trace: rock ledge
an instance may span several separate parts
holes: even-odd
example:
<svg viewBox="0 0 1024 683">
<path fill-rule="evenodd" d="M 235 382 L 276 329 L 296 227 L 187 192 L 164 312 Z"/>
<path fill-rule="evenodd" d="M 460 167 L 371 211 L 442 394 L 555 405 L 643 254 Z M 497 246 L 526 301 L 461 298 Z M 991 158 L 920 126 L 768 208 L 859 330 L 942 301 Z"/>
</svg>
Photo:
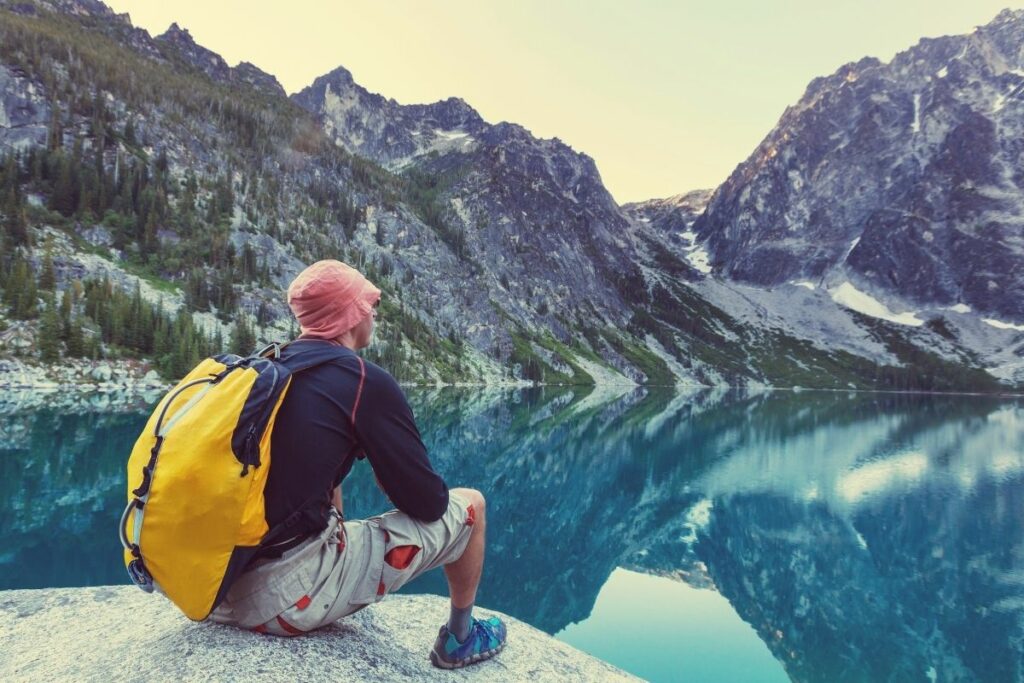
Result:
<svg viewBox="0 0 1024 683">
<path fill-rule="evenodd" d="M 387 600 L 311 634 L 294 638 L 276 638 L 209 623 L 192 623 L 163 598 L 145 594 L 130 585 L 105 587 L 2 591 L 0 597 L 0 677 L 4 680 L 149 681 L 288 680 L 389 681 L 485 680 L 514 681 L 631 681 L 637 679 L 534 628 L 504 615 L 511 635 L 506 649 L 494 660 L 449 673 L 432 667 L 426 655 L 439 626 L 447 616 L 447 601 L 437 596 L 408 595 L 390 596 Z"/>
</svg>

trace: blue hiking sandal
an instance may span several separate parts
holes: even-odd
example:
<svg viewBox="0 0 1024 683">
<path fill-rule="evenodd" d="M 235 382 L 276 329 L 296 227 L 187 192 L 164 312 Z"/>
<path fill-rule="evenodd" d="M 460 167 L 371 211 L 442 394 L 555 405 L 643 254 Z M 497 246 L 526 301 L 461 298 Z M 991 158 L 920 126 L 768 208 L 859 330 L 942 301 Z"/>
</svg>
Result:
<svg viewBox="0 0 1024 683">
<path fill-rule="evenodd" d="M 438 637 L 430 653 L 430 660 L 434 666 L 446 669 L 456 669 L 492 658 L 500 652 L 506 644 L 507 632 L 504 624 L 498 617 L 492 617 L 486 620 L 473 619 L 469 635 L 464 642 L 459 642 L 444 624 L 441 628 Z"/>
</svg>

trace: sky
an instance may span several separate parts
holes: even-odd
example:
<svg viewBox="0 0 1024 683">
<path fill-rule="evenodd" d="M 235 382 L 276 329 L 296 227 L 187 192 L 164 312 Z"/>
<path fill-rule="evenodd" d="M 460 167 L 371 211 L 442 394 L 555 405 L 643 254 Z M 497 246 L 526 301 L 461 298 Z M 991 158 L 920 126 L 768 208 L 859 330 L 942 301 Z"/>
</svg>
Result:
<svg viewBox="0 0 1024 683">
<path fill-rule="evenodd" d="M 276 76 L 290 95 L 338 66 L 347 67 L 361 86 L 404 104 L 428 103 L 454 96 L 464 99 L 489 122 L 514 121 L 541 138 L 556 137 L 595 159 L 605 185 L 620 204 L 720 185 L 772 129 L 787 106 L 799 100 L 810 80 L 869 55 L 886 61 L 924 37 L 966 33 L 991 20 L 1003 7 L 1024 8 L 1024 0 L 662 0 L 519 0 L 503 2 L 456 0 L 317 1 L 227 0 L 105 0 L 116 12 L 130 12 L 133 23 L 158 36 L 174 21 L 189 31 L 198 43 L 222 55 L 231 66 L 245 60 Z"/>
</svg>

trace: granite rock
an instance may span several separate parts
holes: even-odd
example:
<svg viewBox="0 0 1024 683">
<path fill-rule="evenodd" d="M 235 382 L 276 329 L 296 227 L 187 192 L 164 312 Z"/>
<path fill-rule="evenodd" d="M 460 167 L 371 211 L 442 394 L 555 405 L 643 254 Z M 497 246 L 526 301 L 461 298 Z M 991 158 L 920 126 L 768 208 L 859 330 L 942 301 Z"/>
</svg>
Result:
<svg viewBox="0 0 1024 683">
<path fill-rule="evenodd" d="M 7 591 L 0 594 L 0 636 L 5 644 L 0 654 L 0 675 L 6 680 L 32 681 L 265 680 L 423 681 L 450 680 L 610 681 L 638 679 L 508 616 L 510 636 L 506 649 L 493 660 L 450 673 L 433 668 L 427 656 L 437 628 L 447 615 L 447 602 L 438 596 L 397 595 L 314 633 L 294 638 L 277 638 L 210 623 L 192 623 L 162 598 L 148 595 L 131 586 L 102 587 Z"/>
</svg>

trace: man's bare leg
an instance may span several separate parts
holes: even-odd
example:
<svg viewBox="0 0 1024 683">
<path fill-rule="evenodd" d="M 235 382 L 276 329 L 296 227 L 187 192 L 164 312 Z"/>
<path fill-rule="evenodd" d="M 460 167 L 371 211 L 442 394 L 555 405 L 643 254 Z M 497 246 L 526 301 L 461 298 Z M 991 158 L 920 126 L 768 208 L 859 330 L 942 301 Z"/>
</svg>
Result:
<svg viewBox="0 0 1024 683">
<path fill-rule="evenodd" d="M 477 590 L 481 578 L 485 552 L 485 540 L 486 518 L 485 499 L 478 490 L 466 488 L 456 488 L 451 491 L 462 497 L 473 505 L 475 518 L 473 527 L 468 545 L 459 559 L 443 567 L 448 581 L 451 600 L 454 607 L 458 609 L 469 608 L 474 604 Z"/>
<path fill-rule="evenodd" d="M 452 492 L 460 496 L 473 506 L 474 521 L 468 545 L 460 558 L 444 567 L 449 586 L 451 601 L 449 621 L 441 630 L 430 654 L 432 663 L 441 668 L 451 669 L 473 664 L 491 658 L 501 651 L 506 641 L 507 633 L 504 623 L 497 617 L 480 620 L 472 618 L 472 610 L 482 573 L 485 551 L 486 509 L 483 494 L 473 489 L 453 489 Z"/>
</svg>

